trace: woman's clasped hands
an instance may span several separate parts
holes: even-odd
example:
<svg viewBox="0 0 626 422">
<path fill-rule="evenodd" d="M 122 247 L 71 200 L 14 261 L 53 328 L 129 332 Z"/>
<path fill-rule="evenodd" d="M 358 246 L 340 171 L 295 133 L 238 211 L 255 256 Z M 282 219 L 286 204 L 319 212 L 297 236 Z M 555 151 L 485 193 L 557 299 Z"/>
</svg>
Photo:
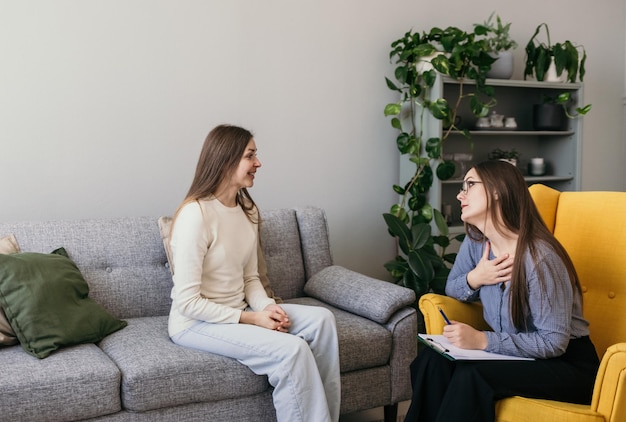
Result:
<svg viewBox="0 0 626 422">
<path fill-rule="evenodd" d="M 261 311 L 251 312 L 242 312 L 240 322 L 255 325 L 272 330 L 283 332 L 288 332 L 291 325 L 291 323 L 287 314 L 278 304 L 270 304 Z"/>
</svg>

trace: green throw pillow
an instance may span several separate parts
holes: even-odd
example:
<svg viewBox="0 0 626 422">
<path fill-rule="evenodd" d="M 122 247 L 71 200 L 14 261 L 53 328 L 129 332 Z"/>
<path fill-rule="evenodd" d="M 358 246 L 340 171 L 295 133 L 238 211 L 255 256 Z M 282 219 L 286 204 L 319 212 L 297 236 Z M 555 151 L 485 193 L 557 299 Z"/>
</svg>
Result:
<svg viewBox="0 0 626 422">
<path fill-rule="evenodd" d="M 39 358 L 44 358 L 62 346 L 84 343 L 93 343 L 126 326 L 126 322 L 113 317 L 101 306 L 88 297 L 89 287 L 76 265 L 68 256 L 64 248 L 60 248 L 50 254 L 32 253 L 21 253 L 9 255 L 0 255 L 0 303 L 24 350 L 30 354 Z"/>
</svg>

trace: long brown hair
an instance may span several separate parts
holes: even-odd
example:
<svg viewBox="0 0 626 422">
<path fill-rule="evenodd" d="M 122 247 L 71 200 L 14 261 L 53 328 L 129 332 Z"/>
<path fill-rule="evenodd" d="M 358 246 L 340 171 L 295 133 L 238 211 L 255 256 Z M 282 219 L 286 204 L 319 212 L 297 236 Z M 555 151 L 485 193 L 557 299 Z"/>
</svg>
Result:
<svg viewBox="0 0 626 422">
<path fill-rule="evenodd" d="M 529 301 L 524 261 L 525 251 L 529 251 L 533 262 L 538 263 L 540 256 L 539 245 L 545 245 L 556 253 L 566 267 L 572 287 L 576 291 L 581 292 L 580 282 L 573 264 L 565 249 L 549 230 L 540 215 L 530 195 L 526 182 L 517 167 L 502 161 L 485 161 L 473 167 L 482 182 L 486 193 L 490 216 L 497 231 L 501 233 L 506 229 L 518 235 L 510 285 L 511 294 L 509 300 L 512 321 L 516 329 L 526 331 L 529 311 Z M 471 240 L 483 242 L 487 240 L 482 232 L 474 225 L 466 224 L 466 231 Z M 549 275 L 555 268 L 548 268 L 544 271 L 538 271 L 539 280 L 544 289 Z"/>
<path fill-rule="evenodd" d="M 241 127 L 230 125 L 219 125 L 209 132 L 205 140 L 200 153 L 193 180 L 184 200 L 175 213 L 175 218 L 183 206 L 191 202 L 208 198 L 214 194 L 224 180 L 232 176 L 239 164 L 248 144 L 253 137 L 251 132 Z M 256 205 L 246 188 L 242 188 L 237 192 L 236 202 L 244 211 L 250 220 L 254 222 L 257 217 Z"/>
</svg>

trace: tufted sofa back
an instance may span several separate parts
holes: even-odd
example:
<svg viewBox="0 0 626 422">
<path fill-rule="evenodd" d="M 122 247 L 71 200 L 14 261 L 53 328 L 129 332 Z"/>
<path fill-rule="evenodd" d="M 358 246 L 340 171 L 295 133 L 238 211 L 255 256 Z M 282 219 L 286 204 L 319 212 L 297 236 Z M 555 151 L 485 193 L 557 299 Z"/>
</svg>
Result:
<svg viewBox="0 0 626 422">
<path fill-rule="evenodd" d="M 64 247 L 72 259 L 78 266 L 90 287 L 89 296 L 119 318 L 167 315 L 171 304 L 170 296 L 172 281 L 156 219 L 146 217 L 131 218 L 19 222 L 15 223 L 0 223 L 0 236 L 14 233 L 22 251 L 48 253 L 60 247 Z"/>
<path fill-rule="evenodd" d="M 583 296 L 584 315 L 590 322 L 591 337 L 600 357 L 611 344 L 626 341 L 626 320 L 623 315 L 626 308 L 626 218 L 626 192 L 602 192 L 596 191 L 568 192 L 560 192 L 543 185 L 532 185 L 529 190 L 545 222 L 570 255 L 581 281 Z"/>
<path fill-rule="evenodd" d="M 79 220 L 9 222 L 0 222 L 0 237 L 14 233 L 22 251 L 48 253 L 63 246 L 78 266 L 90 287 L 89 296 L 119 318 L 168 315 L 171 304 L 172 279 L 157 220 L 153 217 L 134 217 L 130 218 Z M 310 207 L 295 209 L 282 209 L 262 211 L 261 241 L 267 264 L 267 274 L 276 295 L 285 299 L 303 296 L 305 281 L 322 269 L 332 264 L 329 246 L 327 225 L 324 211 L 318 208 Z"/>
</svg>

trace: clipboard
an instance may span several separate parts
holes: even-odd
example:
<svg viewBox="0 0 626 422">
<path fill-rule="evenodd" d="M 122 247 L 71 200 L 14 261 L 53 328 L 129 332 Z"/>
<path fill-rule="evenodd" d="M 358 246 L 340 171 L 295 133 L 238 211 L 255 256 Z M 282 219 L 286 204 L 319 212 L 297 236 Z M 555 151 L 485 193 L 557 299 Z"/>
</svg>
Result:
<svg viewBox="0 0 626 422">
<path fill-rule="evenodd" d="M 478 350 L 462 349 L 453 345 L 442 335 L 436 335 L 422 334 L 418 334 L 418 339 L 427 346 L 436 351 L 443 356 L 452 361 L 461 360 L 518 360 L 533 361 L 534 359 L 530 358 L 506 355 Z"/>
</svg>

